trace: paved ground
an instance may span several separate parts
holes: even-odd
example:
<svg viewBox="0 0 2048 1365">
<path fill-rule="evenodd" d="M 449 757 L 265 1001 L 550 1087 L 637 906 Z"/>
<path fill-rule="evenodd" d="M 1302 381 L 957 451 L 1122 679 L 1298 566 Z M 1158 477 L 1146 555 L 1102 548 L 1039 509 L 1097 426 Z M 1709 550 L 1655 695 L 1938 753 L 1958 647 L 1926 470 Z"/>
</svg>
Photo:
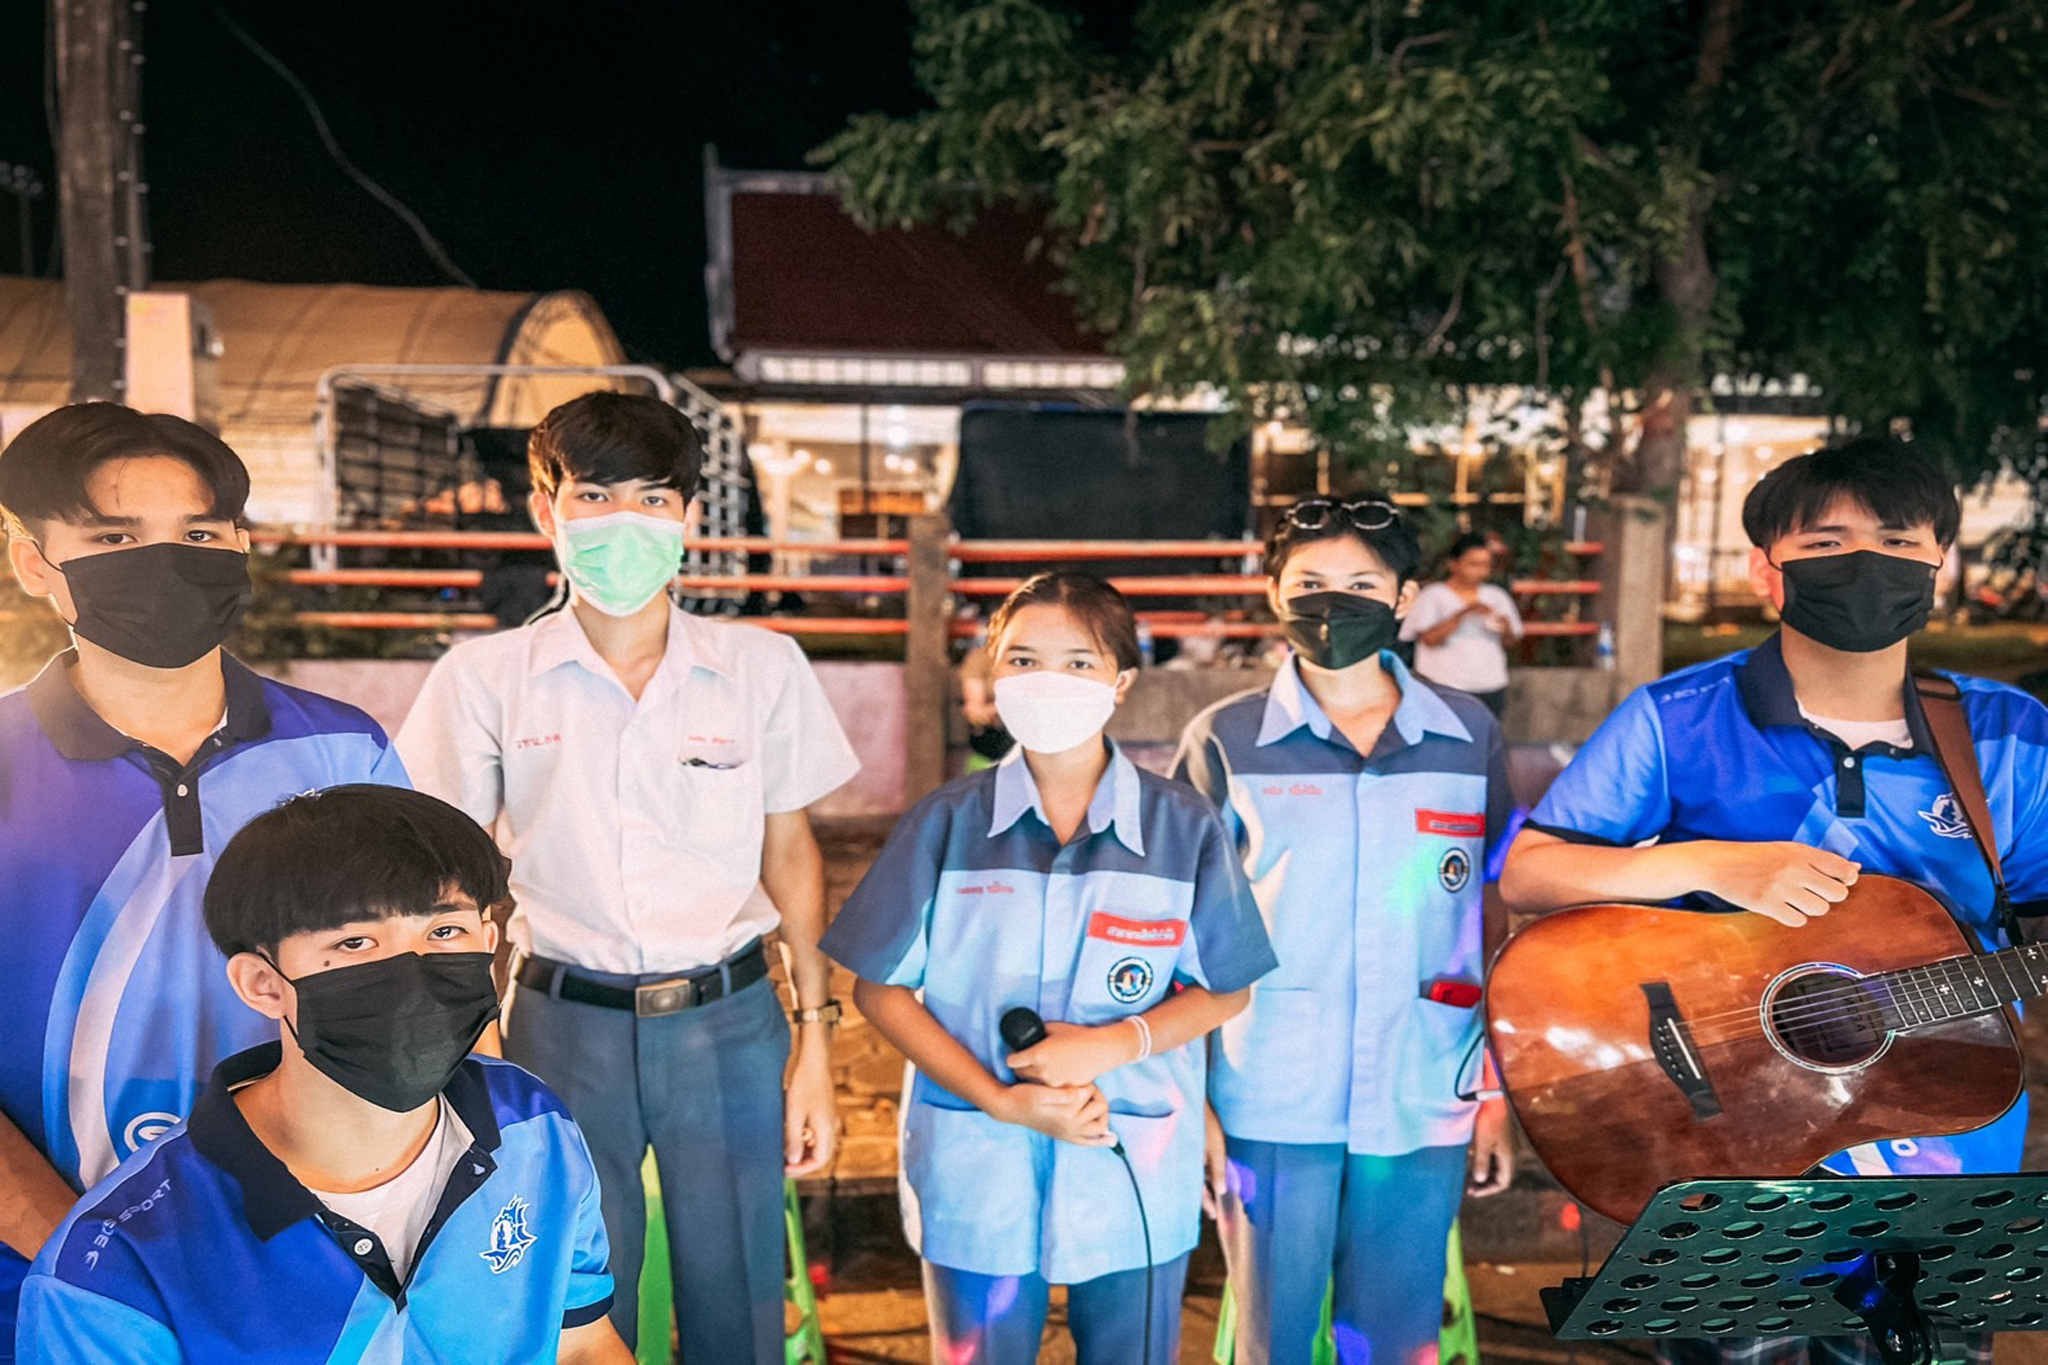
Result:
<svg viewBox="0 0 2048 1365">
<path fill-rule="evenodd" d="M 804 1184 L 808 1248 L 823 1280 L 821 1312 L 834 1361 L 921 1361 L 930 1359 L 916 1262 L 901 1237 L 895 1198 L 895 1125 L 903 1059 L 850 1011 L 851 982 L 841 973 L 834 991 L 850 1008 L 835 1051 L 846 1137 L 834 1171 Z M 1582 1229 L 1573 1206 L 1527 1155 L 1515 1188 L 1499 1198 L 1469 1204 L 1462 1219 L 1482 1355 L 1492 1359 L 1555 1362 L 1640 1361 L 1650 1357 L 1642 1343 L 1568 1345 L 1549 1336 L 1537 1291 L 1579 1273 L 1582 1254 L 1597 1268 L 1618 1230 L 1589 1214 Z M 1180 1359 L 1189 1363 L 1209 1360 L 1224 1269 L 1212 1239 L 1206 1236 L 1191 1269 Z M 820 832 L 827 852 L 829 904 L 834 911 L 867 866 L 888 830 L 885 824 L 835 825 Z M 1998 1359 L 2018 1365 L 2048 1365 L 2048 1334 L 2001 1336 Z M 1043 1360 L 1064 1363 L 1074 1359 L 1061 1325 L 1057 1295 Z M 2030 1138 L 2029 1166 L 2041 1170 L 2048 1155 L 2048 1129 L 2038 1121 Z M 2048 1011 L 2035 1011 L 2031 1055 L 2048 1059 Z M 2048 1068 L 2030 1068 L 2037 1113 L 2048 1112 Z"/>
</svg>

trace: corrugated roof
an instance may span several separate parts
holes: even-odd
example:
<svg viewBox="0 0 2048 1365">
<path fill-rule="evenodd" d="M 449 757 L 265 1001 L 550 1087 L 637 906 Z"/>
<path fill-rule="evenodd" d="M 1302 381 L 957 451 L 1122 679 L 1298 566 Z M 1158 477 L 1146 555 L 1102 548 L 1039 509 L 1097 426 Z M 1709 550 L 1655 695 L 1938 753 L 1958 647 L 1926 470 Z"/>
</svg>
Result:
<svg viewBox="0 0 2048 1365">
<path fill-rule="evenodd" d="M 1028 214 L 1000 206 L 984 210 L 964 234 L 939 225 L 864 233 L 846 214 L 822 177 L 716 171 L 706 186 L 712 200 L 714 338 L 727 358 L 768 351 L 1028 357 L 1099 356 L 1106 346 L 1078 325 L 1071 300 L 1057 290 L 1058 272 L 1031 246 L 1042 226 Z"/>
<path fill-rule="evenodd" d="M 209 310 L 223 347 L 218 369 L 223 433 L 232 443 L 238 428 L 311 427 L 318 377 L 334 366 L 404 363 L 607 365 L 624 362 L 622 347 L 594 301 L 580 292 L 520 293 L 444 288 L 393 288 L 346 284 L 306 285 L 220 280 L 157 288 L 189 293 Z M 55 406 L 68 398 L 71 339 L 60 281 L 0 276 L 0 404 Z M 433 380 L 406 381 L 407 390 L 456 412 L 467 423 L 527 425 L 547 408 L 556 381 Z"/>
</svg>

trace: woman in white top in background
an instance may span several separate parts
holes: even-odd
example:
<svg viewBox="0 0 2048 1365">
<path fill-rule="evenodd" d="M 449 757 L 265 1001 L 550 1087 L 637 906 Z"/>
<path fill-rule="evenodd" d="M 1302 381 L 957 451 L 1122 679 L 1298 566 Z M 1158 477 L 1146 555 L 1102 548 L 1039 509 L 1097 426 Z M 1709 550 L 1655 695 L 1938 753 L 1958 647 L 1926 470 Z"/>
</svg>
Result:
<svg viewBox="0 0 2048 1365">
<path fill-rule="evenodd" d="M 1506 648 L 1522 638 L 1523 624 L 1511 594 L 1490 581 L 1496 558 L 1485 536 L 1470 532 L 1453 541 L 1446 560 L 1447 580 L 1424 586 L 1404 621 L 1400 638 L 1416 642 L 1414 670 L 1428 680 L 1468 692 L 1487 705 L 1497 718 L 1503 711 L 1508 677 Z"/>
</svg>

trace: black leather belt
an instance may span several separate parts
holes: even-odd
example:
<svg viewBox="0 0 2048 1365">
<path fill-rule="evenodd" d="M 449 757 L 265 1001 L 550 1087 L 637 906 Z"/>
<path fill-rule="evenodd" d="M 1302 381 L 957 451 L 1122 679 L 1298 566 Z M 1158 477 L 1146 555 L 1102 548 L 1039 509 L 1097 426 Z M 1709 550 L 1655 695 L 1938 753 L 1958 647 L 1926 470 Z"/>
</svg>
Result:
<svg viewBox="0 0 2048 1365">
<path fill-rule="evenodd" d="M 569 1001 L 631 1011 L 641 1017 L 665 1016 L 712 1002 L 757 983 L 769 973 L 765 946 L 759 940 L 722 963 L 696 971 L 631 987 L 609 983 L 587 975 L 572 965 L 530 955 L 523 959 L 515 976 L 520 985 Z"/>
</svg>

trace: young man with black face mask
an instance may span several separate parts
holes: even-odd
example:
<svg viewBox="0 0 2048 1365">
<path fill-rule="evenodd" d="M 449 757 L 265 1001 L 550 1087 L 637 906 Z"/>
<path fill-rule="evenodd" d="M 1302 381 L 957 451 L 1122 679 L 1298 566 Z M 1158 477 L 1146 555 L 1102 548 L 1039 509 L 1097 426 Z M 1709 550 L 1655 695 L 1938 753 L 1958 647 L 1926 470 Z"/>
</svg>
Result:
<svg viewBox="0 0 2048 1365">
<path fill-rule="evenodd" d="M 200 899 L 212 861 L 240 825 L 291 793 L 348 780 L 403 784 L 405 774 L 383 733 L 356 709 L 259 678 L 221 650 L 250 596 L 243 512 L 250 481 L 238 457 L 216 437 L 189 422 L 100 402 L 62 408 L 25 427 L 0 454 L 0 495 L 14 574 L 28 592 L 48 599 L 76 640 L 27 687 L 0 697 L 0 975 L 0 1215 L 0 1360 L 11 1359 L 15 1297 L 27 1264 L 82 1190 L 184 1115 L 212 1065 L 267 1035 L 266 1022 L 233 995 L 201 922 Z"/>
<path fill-rule="evenodd" d="M 1909 666 L 1907 639 L 1929 619 L 1936 573 L 1959 529 L 1956 492 L 1934 461 L 1893 440 L 1867 438 L 1786 461 L 1761 479 L 1744 504 L 1752 587 L 1780 613 L 1781 629 L 1759 647 L 1677 672 L 1627 697 L 1555 782 L 1512 847 L 1502 876 L 1502 893 L 1517 909 L 1546 910 L 1585 902 L 1719 902 L 1795 927 L 1840 905 L 1863 872 L 1900 877 L 1934 889 L 1987 946 L 2006 946 L 1991 881 L 1959 801 L 1939 761 Z M 2048 912 L 2048 710 L 2015 688 L 1952 674 L 1976 755 L 2013 910 L 2022 917 Z M 1962 1136 L 1859 1145 L 1826 1163 L 1840 1174 L 1998 1172 L 2018 1170 L 2027 1109 L 2024 1098 L 1996 1123 Z M 1727 1342 L 1745 1360 L 1775 1360 L 1861 1338 Z M 1719 1343 L 1660 1342 L 1665 1359 L 1721 1360 Z M 1990 1360 L 1989 1336 L 1960 1338 L 1973 1359 Z"/>
<path fill-rule="evenodd" d="M 1490 852 L 1505 835 L 1510 805 L 1500 727 L 1480 700 L 1412 675 L 1393 651 L 1423 555 L 1409 521 L 1385 498 L 1307 499 L 1286 509 L 1266 548 L 1269 599 L 1292 650 L 1268 689 L 1225 700 L 1189 723 L 1173 771 L 1218 806 L 1248 876 L 1281 965 L 1251 987 L 1251 1005 L 1215 1033 L 1209 1075 L 1208 1192 L 1238 1303 L 1236 1358 L 1245 1365 L 1310 1362 L 1327 1290 L 1344 1356 L 1406 1365 L 1436 1353 L 1448 1237 L 1462 1194 L 1503 1190 L 1513 1173 L 1504 1102 L 1467 1099 L 1479 1078 L 1479 985 L 1489 939 L 1483 892 Z"/>
<path fill-rule="evenodd" d="M 115 1360 L 140 1365 L 175 1362 L 419 1360 L 630 1362 L 606 1315 L 613 1294 L 596 1175 L 581 1134 L 556 1097 L 519 1067 L 468 1055 L 498 1010 L 490 963 L 497 933 L 489 911 L 508 897 L 505 863 L 488 836 L 463 813 L 421 792 L 355 784 L 297 796 L 246 825 L 222 854 L 205 895 L 205 922 L 235 992 L 272 1032 L 270 1041 L 222 1061 L 189 1118 L 93 1189 L 36 1260 L 22 1293 L 22 1359 L 54 1365 Z"/>
</svg>

